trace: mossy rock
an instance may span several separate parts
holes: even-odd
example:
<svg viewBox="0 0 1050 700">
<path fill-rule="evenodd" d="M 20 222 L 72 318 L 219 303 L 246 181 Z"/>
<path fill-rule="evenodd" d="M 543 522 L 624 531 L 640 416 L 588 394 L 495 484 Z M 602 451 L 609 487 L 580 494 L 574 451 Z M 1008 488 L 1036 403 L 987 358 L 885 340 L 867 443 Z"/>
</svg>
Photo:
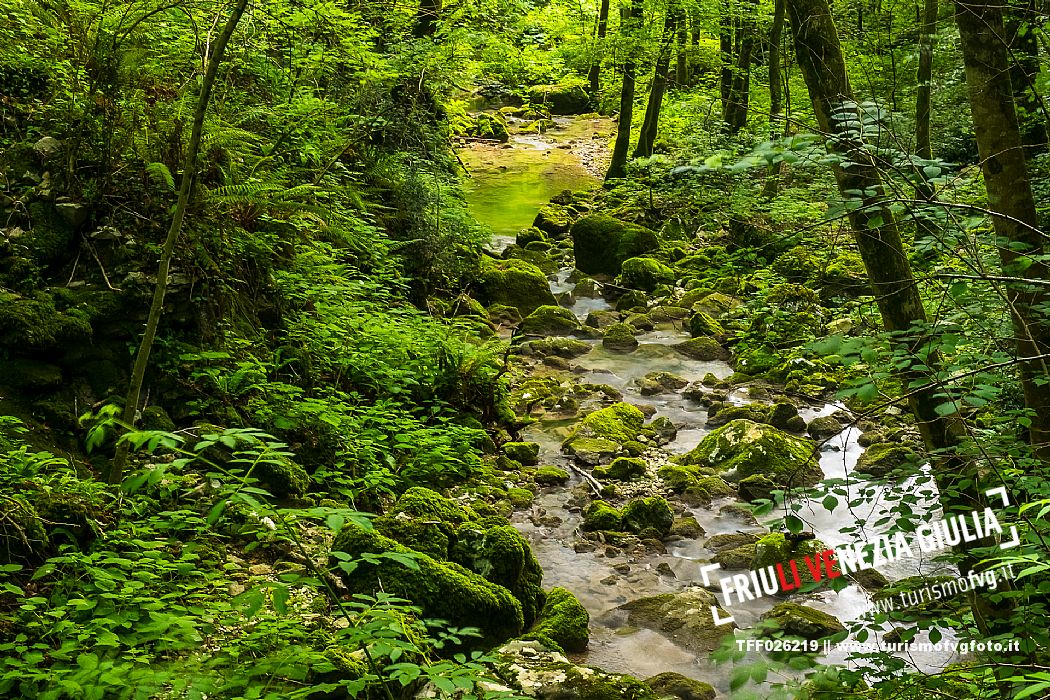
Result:
<svg viewBox="0 0 1050 700">
<path fill-rule="evenodd" d="M 430 489 L 423 487 L 412 487 L 405 491 L 397 500 L 391 512 L 402 513 L 412 517 L 455 525 L 459 525 L 475 518 L 474 514 L 456 502 Z"/>
<path fill-rule="evenodd" d="M 528 489 L 513 487 L 506 490 L 506 496 L 507 500 L 515 509 L 521 509 L 529 507 L 534 500 L 535 494 Z"/>
<path fill-rule="evenodd" d="M 557 586 L 547 593 L 546 602 L 539 620 L 525 638 L 536 638 L 543 642 L 552 641 L 562 650 L 569 652 L 581 652 L 586 649 L 589 639 L 589 615 L 586 609 L 569 590 Z"/>
<path fill-rule="evenodd" d="M 627 314 L 624 322 L 638 330 L 644 332 L 654 330 L 655 325 L 650 316 L 646 313 L 639 313 L 633 312 Z"/>
<path fill-rule="evenodd" d="M 629 290 L 617 298 L 615 307 L 618 312 L 628 312 L 635 309 L 646 309 L 648 304 L 648 298 L 641 290 Z"/>
<path fill-rule="evenodd" d="M 260 461 L 255 467 L 252 473 L 271 494 L 278 498 L 292 498 L 304 496 L 310 485 L 310 478 L 304 468 L 290 458 L 282 455 L 273 455 L 266 461 Z"/>
<path fill-rule="evenodd" d="M 414 550 L 428 555 L 439 561 L 448 560 L 450 546 L 455 537 L 455 529 L 447 523 L 419 518 L 408 517 L 402 513 L 381 515 L 371 522 L 376 532 Z"/>
<path fill-rule="evenodd" d="M 715 626 L 711 611 L 713 606 L 718 607 L 718 602 L 714 594 L 701 588 L 691 588 L 680 592 L 663 594 L 629 602 L 616 609 L 628 612 L 628 624 L 657 631 L 679 645 L 695 653 L 708 653 L 718 648 L 724 635 L 732 633 L 735 623 Z M 728 617 L 727 613 L 719 608 L 719 617 Z"/>
<path fill-rule="evenodd" d="M 689 312 L 676 306 L 658 305 L 649 311 L 650 318 L 658 324 L 684 320 L 689 317 Z"/>
<path fill-rule="evenodd" d="M 621 285 L 629 288 L 652 292 L 661 284 L 672 284 L 675 279 L 675 273 L 671 268 L 659 261 L 648 257 L 635 257 L 624 260 L 621 265 L 619 280 Z"/>
<path fill-rule="evenodd" d="M 783 432 L 771 426 L 747 420 L 734 420 L 704 437 L 698 446 L 678 460 L 684 464 L 698 464 L 714 468 L 724 472 L 732 471 L 736 481 L 755 474 L 765 474 L 780 486 L 788 487 L 811 486 L 824 479 L 812 442 Z"/>
<path fill-rule="evenodd" d="M 674 698 L 678 700 L 714 700 L 718 694 L 710 684 L 699 681 L 674 672 L 664 672 L 645 680 L 646 685 L 650 687 L 656 695 L 662 698 Z"/>
<path fill-rule="evenodd" d="M 579 298 L 597 298 L 602 296 L 600 284 L 595 280 L 590 278 L 585 278 L 578 281 L 572 290 L 574 295 Z"/>
<path fill-rule="evenodd" d="M 732 485 L 721 478 L 716 476 L 706 476 L 699 480 L 697 487 L 706 494 L 709 499 L 729 497 L 735 495 L 736 492 Z"/>
<path fill-rule="evenodd" d="M 531 625 L 542 610 L 546 595 L 542 588 L 542 570 L 535 557 L 527 540 L 510 524 L 494 525 L 486 527 L 479 523 L 466 523 L 459 528 L 456 534 L 456 541 L 450 549 L 450 560 L 482 576 L 488 581 L 509 590 L 520 603 L 524 625 Z"/>
<path fill-rule="evenodd" d="M 708 411 L 707 426 L 714 427 L 725 425 L 735 420 L 745 419 L 758 423 L 768 423 L 769 413 L 769 407 L 762 404 L 753 403 L 744 405 L 724 404 L 713 404 Z"/>
<path fill-rule="evenodd" d="M 628 353 L 637 349 L 639 342 L 635 336 L 636 330 L 634 327 L 626 323 L 617 323 L 608 327 L 603 334 L 602 344 L 605 349 L 619 353 Z"/>
<path fill-rule="evenodd" d="M 665 445 L 676 439 L 678 432 L 677 428 L 667 416 L 656 416 L 645 429 L 645 434 L 661 445 Z"/>
<path fill-rule="evenodd" d="M 777 604 L 760 618 L 773 624 L 767 633 L 778 630 L 789 636 L 810 640 L 817 640 L 846 631 L 844 625 L 835 617 L 817 609 L 807 606 L 789 602 Z"/>
<path fill-rule="evenodd" d="M 623 222 L 603 214 L 587 215 L 576 221 L 572 226 L 570 232 L 573 242 L 576 267 L 588 274 L 603 274 L 616 275 L 620 273 L 622 263 L 626 260 L 659 249 L 659 239 L 654 232 L 643 227 Z"/>
<path fill-rule="evenodd" d="M 550 235 L 554 239 L 564 238 L 569 231 L 576 214 L 574 210 L 569 207 L 552 203 L 541 207 L 534 219 L 532 227 Z"/>
<path fill-rule="evenodd" d="M 615 311 L 607 310 L 589 312 L 584 324 L 590 328 L 600 329 L 605 329 L 615 324 L 620 322 L 620 314 Z"/>
<path fill-rule="evenodd" d="M 500 325 L 512 326 L 520 324 L 522 317 L 521 312 L 515 307 L 502 304 L 493 304 L 486 309 L 486 314 L 490 322 L 497 326 Z"/>
<path fill-rule="evenodd" d="M 555 305 L 545 305 L 539 307 L 522 321 L 520 328 L 526 334 L 538 336 L 560 336 L 569 335 L 580 330 L 580 322 L 571 310 Z"/>
<path fill-rule="evenodd" d="M 93 333 L 90 323 L 86 314 L 78 310 L 71 310 L 67 313 L 59 312 L 50 297 L 42 294 L 32 299 L 7 292 L 0 291 L 0 349 L 7 349 L 15 353 L 29 353 L 41 351 L 55 352 L 70 346 L 77 347 L 89 343 Z"/>
<path fill-rule="evenodd" d="M 592 437 L 610 440 L 620 443 L 632 440 L 637 440 L 644 426 L 645 417 L 641 410 L 634 406 L 621 402 L 612 405 L 593 412 L 584 417 L 571 436 L 569 442 L 579 437 Z"/>
<path fill-rule="evenodd" d="M 548 242 L 547 234 L 542 230 L 533 226 L 521 230 L 516 234 L 515 243 L 520 246 L 524 247 L 533 242 Z"/>
<path fill-rule="evenodd" d="M 675 519 L 671 529 L 671 534 L 677 536 L 688 539 L 694 539 L 705 535 L 705 530 L 693 515 L 686 515 Z"/>
<path fill-rule="evenodd" d="M 798 541 L 789 538 L 784 533 L 774 532 L 760 537 L 755 546 L 755 553 L 750 568 L 755 569 L 762 569 L 794 559 L 798 560 L 797 566 L 800 580 L 803 585 L 814 582 L 825 585 L 829 580 L 823 576 L 819 581 L 815 581 L 809 570 L 802 561 L 804 557 L 816 555 L 825 551 L 827 547 L 821 541 L 814 539 L 805 539 Z"/>
<path fill-rule="evenodd" d="M 803 283 L 816 279 L 820 270 L 821 262 L 811 247 L 800 245 L 786 251 L 777 257 L 771 268 L 790 282 Z"/>
<path fill-rule="evenodd" d="M 510 259 L 498 261 L 486 256 L 482 260 L 479 277 L 482 298 L 489 305 L 497 304 L 516 308 L 523 316 L 528 315 L 543 306 L 556 306 L 557 303 L 550 289 L 546 275 L 536 266 L 523 260 Z"/>
<path fill-rule="evenodd" d="M 583 521 L 580 529 L 587 531 L 618 531 L 622 529 L 623 525 L 622 515 L 620 511 L 603 500 L 595 500 L 590 503 L 583 513 Z"/>
<path fill-rule="evenodd" d="M 701 300 L 693 304 L 691 308 L 696 314 L 701 313 L 706 314 L 714 319 L 719 320 L 729 315 L 734 311 L 743 306 L 743 302 L 739 299 L 720 292 L 713 292 L 705 294 Z"/>
<path fill-rule="evenodd" d="M 868 592 L 878 592 L 890 585 L 890 581 L 882 574 L 874 569 L 865 569 L 848 574 L 851 579 Z"/>
<path fill-rule="evenodd" d="M 841 423 L 835 418 L 831 416 L 823 416 L 812 419 L 808 426 L 808 432 L 815 440 L 822 441 L 831 438 L 839 434 L 843 429 Z"/>
<path fill-rule="evenodd" d="M 696 338 L 720 337 L 725 335 L 725 330 L 721 323 L 714 318 L 710 314 L 703 312 L 694 312 L 689 320 L 689 330 L 691 335 Z"/>
<path fill-rule="evenodd" d="M 656 371 L 647 373 L 644 377 L 635 380 L 643 396 L 650 396 L 663 393 L 671 393 L 684 388 L 690 382 L 678 375 L 664 371 Z"/>
<path fill-rule="evenodd" d="M 480 138 L 497 140 L 506 143 L 509 139 L 509 129 L 505 118 L 501 113 L 497 112 L 492 113 L 484 112 L 476 116 L 475 120 L 475 124 L 472 130 L 472 135 Z"/>
<path fill-rule="evenodd" d="M 62 369 L 56 365 L 33 359 L 16 358 L 8 360 L 0 360 L 0 383 L 8 387 L 26 392 L 44 392 L 63 386 L 63 376 Z"/>
<path fill-rule="evenodd" d="M 0 499 L 0 564 L 35 564 L 47 558 L 51 544 L 48 534 L 40 515 L 34 505 L 22 495 L 15 495 L 10 498 Z"/>
<path fill-rule="evenodd" d="M 711 536 L 705 543 L 705 547 L 715 552 L 728 551 L 744 546 L 756 544 L 759 538 L 756 534 L 741 532 L 735 533 L 723 533 Z"/>
<path fill-rule="evenodd" d="M 634 457 L 618 457 L 611 462 L 608 466 L 600 467 L 596 467 L 593 471 L 593 475 L 599 479 L 609 479 L 621 481 L 633 481 L 641 478 L 646 473 L 646 464 L 645 460 Z"/>
<path fill-rule="evenodd" d="M 778 488 L 776 484 L 764 474 L 754 474 L 740 480 L 737 489 L 741 498 L 750 503 L 760 500 L 768 500 L 772 498 L 772 492 Z"/>
<path fill-rule="evenodd" d="M 538 484 L 546 486 L 563 485 L 569 481 L 570 475 L 568 471 L 554 466 L 544 466 L 537 468 L 533 475 L 534 481 Z"/>
<path fill-rule="evenodd" d="M 687 357 L 694 360 L 706 362 L 720 360 L 728 360 L 731 356 L 729 351 L 720 344 L 714 337 L 697 337 L 672 346 L 674 350 Z"/>
<path fill-rule="evenodd" d="M 888 443 L 875 443 L 866 448 L 860 457 L 855 468 L 856 473 L 877 478 L 883 478 L 905 467 L 909 467 L 913 470 L 917 469 L 919 465 L 918 455 L 910 448 L 904 444 Z"/>
<path fill-rule="evenodd" d="M 695 465 L 681 465 L 670 463 L 660 467 L 657 474 L 663 483 L 675 493 L 682 493 L 691 488 L 699 486 L 700 471 Z"/>
<path fill-rule="evenodd" d="M 518 346 L 517 351 L 523 355 L 537 357 L 558 357 L 568 359 L 573 359 L 588 353 L 593 349 L 591 345 L 575 338 L 561 337 L 547 338 L 527 341 Z"/>
<path fill-rule="evenodd" d="M 768 422 L 775 427 L 779 429 L 791 432 L 804 432 L 806 429 L 806 424 L 799 414 L 796 406 L 792 402 L 785 400 L 776 402 L 769 411 L 768 418 Z"/>
<path fill-rule="evenodd" d="M 539 444 L 535 442 L 508 442 L 503 445 L 503 451 L 509 458 L 527 466 L 532 466 L 538 464 Z"/>
<path fill-rule="evenodd" d="M 176 430 L 176 425 L 166 411 L 160 406 L 152 405 L 154 406 L 148 406 L 142 410 L 140 424 L 141 429 L 146 430 L 154 430 L 170 432 Z"/>
<path fill-rule="evenodd" d="M 572 81 L 563 83 L 531 86 L 528 90 L 528 95 L 530 103 L 537 105 L 541 104 L 547 107 L 552 115 L 575 115 L 587 113 L 591 108 L 591 99 L 583 85 Z"/>
<path fill-rule="evenodd" d="M 724 570 L 739 570 L 749 568 L 754 560 L 756 548 L 756 544 L 746 544 L 736 547 L 723 549 L 717 552 L 713 559 L 713 561 L 719 564 Z"/>
<path fill-rule="evenodd" d="M 626 530 L 635 534 L 640 534 L 650 530 L 658 531 L 660 538 L 668 535 L 674 522 L 674 514 L 669 504 L 664 498 L 656 496 L 646 498 L 632 499 L 622 508 L 622 521 Z"/>
<path fill-rule="evenodd" d="M 621 445 L 615 441 L 599 438 L 577 437 L 562 448 L 566 453 L 573 456 L 578 461 L 588 465 L 596 465 L 607 462 L 614 458 L 621 451 Z"/>
<path fill-rule="evenodd" d="M 410 601 L 421 608 L 425 617 L 442 619 L 457 627 L 478 627 L 484 636 L 479 645 L 489 646 L 520 635 L 525 627 L 521 604 L 506 587 L 493 583 L 464 567 L 451 562 L 440 562 L 429 556 L 414 551 L 373 531 L 366 530 L 349 522 L 337 535 L 332 547 L 331 566 L 336 570 L 349 590 L 355 593 L 373 594 L 381 590 L 387 593 Z M 360 561 L 352 573 L 346 573 L 337 567 L 344 560 L 334 555 L 340 551 L 353 560 L 359 560 L 364 555 L 380 555 L 388 553 L 414 557 L 419 568 L 413 569 L 393 560 L 380 557 L 376 562 Z"/>
</svg>

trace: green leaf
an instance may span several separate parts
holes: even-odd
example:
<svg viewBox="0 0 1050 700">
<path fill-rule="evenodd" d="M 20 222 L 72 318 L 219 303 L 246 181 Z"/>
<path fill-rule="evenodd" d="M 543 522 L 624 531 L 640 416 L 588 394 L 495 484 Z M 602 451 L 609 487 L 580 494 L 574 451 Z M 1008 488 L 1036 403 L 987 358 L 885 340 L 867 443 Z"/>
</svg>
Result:
<svg viewBox="0 0 1050 700">
<path fill-rule="evenodd" d="M 797 515 L 789 514 L 784 518 L 785 526 L 791 533 L 800 533 L 804 528 L 804 522 Z"/>
</svg>

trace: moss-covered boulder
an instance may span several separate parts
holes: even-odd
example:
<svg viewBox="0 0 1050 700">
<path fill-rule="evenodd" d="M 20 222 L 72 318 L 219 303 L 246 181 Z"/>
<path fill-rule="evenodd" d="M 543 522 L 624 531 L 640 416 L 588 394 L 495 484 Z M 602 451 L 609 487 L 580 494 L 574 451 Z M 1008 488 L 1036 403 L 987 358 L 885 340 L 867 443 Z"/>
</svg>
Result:
<svg viewBox="0 0 1050 700">
<path fill-rule="evenodd" d="M 538 336 L 560 336 L 569 335 L 580 330 L 581 325 L 575 314 L 571 310 L 555 305 L 545 305 L 539 307 L 522 321 L 520 328 L 526 334 Z"/>
<path fill-rule="evenodd" d="M 613 352 L 622 353 L 629 353 L 637 349 L 639 343 L 635 335 L 637 330 L 629 324 L 625 323 L 616 323 L 606 328 L 601 342 L 604 348 Z"/>
<path fill-rule="evenodd" d="M 373 594 L 381 590 L 410 601 L 421 608 L 425 617 L 443 619 L 458 627 L 478 627 L 483 635 L 482 645 L 490 645 L 520 635 L 524 628 L 522 606 L 507 588 L 496 584 L 460 565 L 450 562 L 440 562 L 427 555 L 416 552 L 374 531 L 365 530 L 354 524 L 346 524 L 332 544 L 330 562 L 351 592 Z M 419 567 L 414 569 L 392 559 L 381 557 L 385 553 L 413 557 Z M 351 573 L 339 568 L 340 563 L 358 561 Z M 377 559 L 373 562 L 361 560 L 365 554 Z"/>
<path fill-rule="evenodd" d="M 657 496 L 633 499 L 622 508 L 622 521 L 626 530 L 635 534 L 654 533 L 659 537 L 666 537 L 674 523 L 674 514 L 669 504 L 664 498 Z"/>
<path fill-rule="evenodd" d="M 919 464 L 918 456 L 912 449 L 905 445 L 897 443 L 875 443 L 866 448 L 858 460 L 855 470 L 858 474 L 879 478 L 883 478 L 897 471 L 905 471 L 905 467 L 910 467 L 910 471 L 918 468 Z"/>
<path fill-rule="evenodd" d="M 495 260 L 486 256 L 482 258 L 479 276 L 480 289 L 483 300 L 490 305 L 497 304 L 514 307 L 524 316 L 530 314 L 542 306 L 556 306 L 557 303 L 550 289 L 547 278 L 539 268 L 529 262 L 514 259 Z"/>
<path fill-rule="evenodd" d="M 767 629 L 767 634 L 777 631 L 782 631 L 785 635 L 802 638 L 808 640 L 818 640 L 845 631 L 845 627 L 838 619 L 831 615 L 811 607 L 790 602 L 778 603 L 760 618 L 771 623 Z"/>
<path fill-rule="evenodd" d="M 525 356 L 540 357 L 556 357 L 571 359 L 587 354 L 592 349 L 591 345 L 575 338 L 563 337 L 552 337 L 532 340 L 521 343 L 517 348 L 517 352 Z"/>
<path fill-rule="evenodd" d="M 658 700 L 649 687 L 634 677 L 606 672 L 596 668 L 578 666 L 569 662 L 563 653 L 549 648 L 539 640 L 519 639 L 510 642 L 497 650 L 502 675 L 512 685 L 520 689 L 520 694 L 542 700 Z"/>
<path fill-rule="evenodd" d="M 609 479 L 621 481 L 633 481 L 641 478 L 646 473 L 646 463 L 644 459 L 633 457 L 617 457 L 609 465 L 596 467 L 592 472 L 595 477 L 602 480 Z"/>
<path fill-rule="evenodd" d="M 729 315 L 737 309 L 743 306 L 743 302 L 739 299 L 720 292 L 713 292 L 704 295 L 702 299 L 693 304 L 690 308 L 697 314 L 705 314 L 714 319 L 719 320 Z"/>
<path fill-rule="evenodd" d="M 533 475 L 533 480 L 538 484 L 545 486 L 563 485 L 569 481 L 570 476 L 568 471 L 559 467 L 551 466 L 543 466 L 536 469 Z"/>
<path fill-rule="evenodd" d="M 623 525 L 622 516 L 620 511 L 603 500 L 595 500 L 590 503 L 583 513 L 583 521 L 581 528 L 585 531 L 620 531 Z"/>
<path fill-rule="evenodd" d="M 310 484 L 310 478 L 305 469 L 290 458 L 282 455 L 273 455 L 265 461 L 260 461 L 255 467 L 252 473 L 271 494 L 278 498 L 298 497 L 305 494 Z"/>
<path fill-rule="evenodd" d="M 814 579 L 808 568 L 801 562 L 805 557 L 817 555 L 825 551 L 827 547 L 820 541 L 812 538 L 802 539 L 779 532 L 774 532 L 760 537 L 755 545 L 754 556 L 750 568 L 761 569 L 785 563 L 794 559 L 800 561 L 797 566 L 800 580 L 803 585 L 813 583 L 826 584 L 828 579 L 822 576 L 819 580 Z"/>
<path fill-rule="evenodd" d="M 556 240 L 565 237 L 569 230 L 576 215 L 574 210 L 566 206 L 551 203 L 543 206 L 535 216 L 532 226 L 537 229 L 549 235 Z"/>
<path fill-rule="evenodd" d="M 662 698 L 674 698 L 678 700 L 714 700 L 717 694 L 714 688 L 710 684 L 699 681 L 674 672 L 664 672 L 645 680 L 646 685 L 650 687 L 656 695 Z"/>
<path fill-rule="evenodd" d="M 487 317 L 492 324 L 496 326 L 514 326 L 519 324 L 522 319 L 522 313 L 515 307 L 502 304 L 493 304 L 486 309 L 486 313 Z"/>
<path fill-rule="evenodd" d="M 569 442 L 581 437 L 590 437 L 601 438 L 621 443 L 637 439 L 643 429 L 645 417 L 640 409 L 629 404 L 620 402 L 591 413 L 584 417 L 571 436 Z"/>
<path fill-rule="evenodd" d="M 674 350 L 691 359 L 705 362 L 719 360 L 729 360 L 731 353 L 719 343 L 714 337 L 697 337 L 672 346 Z"/>
<path fill-rule="evenodd" d="M 56 365 L 34 359 L 17 358 L 8 360 L 0 360 L 0 384 L 8 387 L 26 392 L 44 392 L 58 388 L 63 384 L 63 376 L 62 369 Z"/>
<path fill-rule="evenodd" d="M 557 587 L 547 593 L 546 602 L 539 620 L 525 638 L 535 638 L 548 645 L 552 642 L 560 649 L 569 652 L 581 652 L 586 649 L 589 639 L 589 615 L 586 609 L 568 589 Z"/>
<path fill-rule="evenodd" d="M 772 498 L 772 493 L 778 486 L 769 478 L 763 474 L 754 474 L 738 481 L 738 492 L 741 498 L 748 502 L 754 502 L 758 500 L 768 500 Z"/>
<path fill-rule="evenodd" d="M 627 603 L 616 609 L 627 612 L 629 625 L 646 628 L 659 632 L 677 644 L 695 653 L 708 653 L 718 648 L 722 638 L 736 627 L 735 623 L 716 626 L 711 612 L 712 606 L 719 606 L 714 594 L 701 588 L 690 588 L 679 592 L 659 595 Z M 724 610 L 719 609 L 720 618 L 729 616 Z"/>
<path fill-rule="evenodd" d="M 593 466 L 608 462 L 621 452 L 621 444 L 611 440 L 600 438 L 577 437 L 563 447 L 564 452 L 572 456 L 579 462 Z"/>
<path fill-rule="evenodd" d="M 573 242 L 576 267 L 589 274 L 600 274 L 616 275 L 620 273 L 622 263 L 627 259 L 658 250 L 660 241 L 654 232 L 643 227 L 627 223 L 602 214 L 584 216 L 572 225 L 570 232 Z"/>
<path fill-rule="evenodd" d="M 810 436 L 819 441 L 826 440 L 839 434 L 843 428 L 840 422 L 834 416 L 822 416 L 813 419 L 808 426 L 808 432 Z"/>
<path fill-rule="evenodd" d="M 40 514 L 35 506 L 23 495 L 16 495 L 9 498 L 0 499 L 0 552 L 0 564 L 22 564 L 42 562 L 49 555 L 50 539 Z"/>
<path fill-rule="evenodd" d="M 704 312 L 694 312 L 689 320 L 689 330 L 691 335 L 696 338 L 711 337 L 720 337 L 725 335 L 725 329 L 720 323 L 709 314 Z"/>
<path fill-rule="evenodd" d="M 488 581 L 508 589 L 520 603 L 525 626 L 531 625 L 542 609 L 545 599 L 545 593 L 542 588 L 542 570 L 534 556 L 526 539 L 511 524 L 496 524 L 483 521 L 478 523 L 466 523 L 457 530 L 456 542 L 450 549 L 451 560 L 482 576 Z"/>
<path fill-rule="evenodd" d="M 508 442 L 503 445 L 503 451 L 509 458 L 527 466 L 532 466 L 538 464 L 539 444 L 535 442 Z"/>
<path fill-rule="evenodd" d="M 675 273 L 671 268 L 659 261 L 648 257 L 635 257 L 622 261 L 619 279 L 621 285 L 630 288 L 651 292 L 663 284 L 672 284 L 675 279 Z"/>
<path fill-rule="evenodd" d="M 539 242 L 548 242 L 548 235 L 541 229 L 534 227 L 527 227 L 519 231 L 516 235 L 515 242 L 518 246 L 525 247 L 530 243 Z"/>
<path fill-rule="evenodd" d="M 664 485 L 676 493 L 682 493 L 690 488 L 698 486 L 701 475 L 699 468 L 694 465 L 681 465 L 670 463 L 660 467 L 657 474 Z"/>
<path fill-rule="evenodd" d="M 78 309 L 71 309 L 66 312 L 59 312 L 51 297 L 42 294 L 35 298 L 27 298 L 5 291 L 0 291 L 0 349 L 6 349 L 13 353 L 37 353 L 41 351 L 56 351 L 71 346 L 76 347 L 89 343 L 93 333 L 88 314 Z"/>
<path fill-rule="evenodd" d="M 498 112 L 490 113 L 486 111 L 477 115 L 474 120 L 474 124 L 470 134 L 479 138 L 495 140 L 506 143 L 509 139 L 509 129 L 506 121 L 503 115 Z"/>
<path fill-rule="evenodd" d="M 680 376 L 666 371 L 656 371 L 647 373 L 644 377 L 640 378 L 636 381 L 640 391 L 643 396 L 651 396 L 663 393 L 669 393 L 677 391 L 688 385 L 688 381 Z"/>
<path fill-rule="evenodd" d="M 824 477 L 819 466 L 814 445 L 811 441 L 790 435 L 771 426 L 748 420 L 734 420 L 704 437 L 698 446 L 678 460 L 684 464 L 698 464 L 731 473 L 735 481 L 756 474 L 765 474 L 777 484 L 786 487 L 812 486 Z"/>
<path fill-rule="evenodd" d="M 768 422 L 776 428 L 796 433 L 806 432 L 807 427 L 805 420 L 799 415 L 797 407 L 789 401 L 785 400 L 780 400 L 769 411 Z"/>
<path fill-rule="evenodd" d="M 560 83 L 534 86 L 528 89 L 529 102 L 535 105 L 544 105 L 552 115 L 573 115 L 584 114 L 590 111 L 591 107 L 590 97 L 583 84 L 572 81 Z"/>
<path fill-rule="evenodd" d="M 620 312 L 643 311 L 647 309 L 648 301 L 646 294 L 639 290 L 630 290 L 616 298 L 615 309 Z"/>
<path fill-rule="evenodd" d="M 739 405 L 723 403 L 711 405 L 708 411 L 707 425 L 711 427 L 723 426 L 733 421 L 742 419 L 760 423 L 768 423 L 769 413 L 769 407 L 762 404 L 754 403 Z"/>
</svg>

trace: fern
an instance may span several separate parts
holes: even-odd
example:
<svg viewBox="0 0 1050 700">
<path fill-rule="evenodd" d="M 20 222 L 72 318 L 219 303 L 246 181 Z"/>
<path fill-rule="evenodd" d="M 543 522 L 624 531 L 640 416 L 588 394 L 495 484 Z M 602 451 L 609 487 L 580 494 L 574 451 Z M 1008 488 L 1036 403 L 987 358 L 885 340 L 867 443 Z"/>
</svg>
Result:
<svg viewBox="0 0 1050 700">
<path fill-rule="evenodd" d="M 174 192 L 175 188 L 175 181 L 173 176 L 169 169 L 164 163 L 158 162 L 151 162 L 146 166 L 145 170 L 148 176 L 157 184 L 164 187 L 170 192 Z"/>
</svg>

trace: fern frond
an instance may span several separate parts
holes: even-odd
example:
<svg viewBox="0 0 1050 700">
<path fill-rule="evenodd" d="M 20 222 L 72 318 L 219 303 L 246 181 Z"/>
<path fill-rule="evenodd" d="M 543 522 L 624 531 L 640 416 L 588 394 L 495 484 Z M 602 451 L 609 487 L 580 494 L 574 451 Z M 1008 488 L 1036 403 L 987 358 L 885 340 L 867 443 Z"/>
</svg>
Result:
<svg viewBox="0 0 1050 700">
<path fill-rule="evenodd" d="M 146 166 L 145 170 L 147 174 L 155 183 L 164 187 L 170 192 L 175 191 L 175 181 L 173 176 L 169 169 L 164 163 L 158 162 L 151 162 Z"/>
</svg>

